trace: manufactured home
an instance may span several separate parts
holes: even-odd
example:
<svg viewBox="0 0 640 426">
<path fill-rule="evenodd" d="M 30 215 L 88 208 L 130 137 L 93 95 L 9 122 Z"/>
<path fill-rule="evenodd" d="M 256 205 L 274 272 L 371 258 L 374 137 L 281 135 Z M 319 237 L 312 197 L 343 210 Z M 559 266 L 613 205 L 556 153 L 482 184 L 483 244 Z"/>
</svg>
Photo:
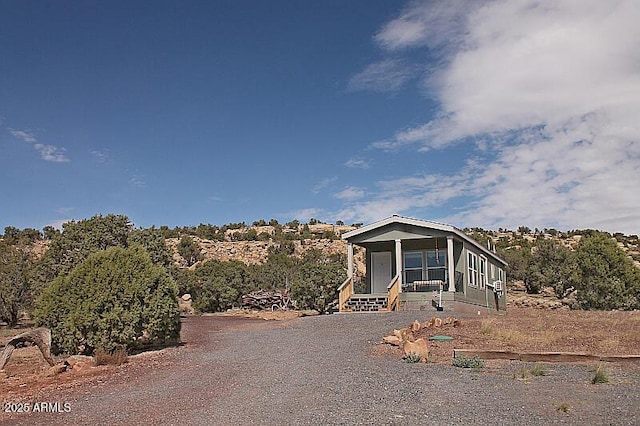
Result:
<svg viewBox="0 0 640 426">
<path fill-rule="evenodd" d="M 506 311 L 505 268 L 507 264 L 491 249 L 482 245 L 451 225 L 395 215 L 346 233 L 341 237 L 347 242 L 348 262 L 348 277 L 340 287 L 339 312 L 370 311 L 385 311 L 419 309 L 466 311 L 477 310 L 482 307 L 492 311 Z M 358 293 L 354 292 L 356 280 L 354 272 L 354 246 L 365 248 L 366 275 L 359 278 Z"/>
</svg>

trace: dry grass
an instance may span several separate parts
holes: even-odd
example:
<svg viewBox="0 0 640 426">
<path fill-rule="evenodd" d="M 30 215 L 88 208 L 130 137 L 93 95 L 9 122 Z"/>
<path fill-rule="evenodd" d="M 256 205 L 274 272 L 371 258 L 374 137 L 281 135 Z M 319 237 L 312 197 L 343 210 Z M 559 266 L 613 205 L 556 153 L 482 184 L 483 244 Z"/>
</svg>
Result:
<svg viewBox="0 0 640 426">
<path fill-rule="evenodd" d="M 609 383 L 609 376 L 607 371 L 602 364 L 599 364 L 596 368 L 591 371 L 595 373 L 591 381 L 592 384 L 604 384 Z"/>
<path fill-rule="evenodd" d="M 585 352 L 601 355 L 625 355 L 637 354 L 640 347 L 640 312 L 602 311 L 556 311 L 527 308 L 510 308 L 507 315 L 485 319 L 473 319 L 465 322 L 465 334 L 474 340 L 474 344 L 479 348 L 498 348 L 527 351 L 552 351 Z"/>
<path fill-rule="evenodd" d="M 495 319 L 491 318 L 482 321 L 480 330 L 482 334 L 491 334 L 495 331 L 493 326 Z"/>
<path fill-rule="evenodd" d="M 427 339 L 434 334 L 444 334 L 455 338 L 450 342 L 429 342 L 434 362 L 449 363 L 453 349 L 475 349 L 502 350 L 518 352 L 564 352 L 587 353 L 595 355 L 640 355 L 640 312 L 547 310 L 532 308 L 509 307 L 506 315 L 501 316 L 462 318 L 462 327 L 444 326 L 440 328 L 429 328 L 422 331 L 418 336 Z M 417 314 L 416 319 L 423 322 L 426 318 Z"/>
<path fill-rule="evenodd" d="M 499 329 L 492 333 L 496 337 L 507 343 L 515 346 L 529 342 L 532 336 L 527 335 L 518 330 L 514 329 Z"/>
</svg>

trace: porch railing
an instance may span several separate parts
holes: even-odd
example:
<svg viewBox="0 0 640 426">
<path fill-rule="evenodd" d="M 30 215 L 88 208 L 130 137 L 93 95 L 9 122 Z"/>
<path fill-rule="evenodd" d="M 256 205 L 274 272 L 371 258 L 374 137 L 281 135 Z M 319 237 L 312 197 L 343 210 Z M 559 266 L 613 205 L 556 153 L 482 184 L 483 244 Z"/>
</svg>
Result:
<svg viewBox="0 0 640 426">
<path fill-rule="evenodd" d="M 397 274 L 390 283 L 387 287 L 388 297 L 388 311 L 392 311 L 396 309 L 398 304 L 399 299 L 400 285 L 401 279 L 401 274 Z"/>
<path fill-rule="evenodd" d="M 449 287 L 449 278 L 448 273 L 438 270 L 430 270 L 426 275 L 426 279 L 423 279 L 424 275 L 416 275 L 416 278 L 405 274 L 405 281 L 402 290 L 404 292 L 427 292 L 438 291 L 441 284 L 443 291 L 448 291 Z M 455 270 L 454 282 L 455 292 L 463 292 L 463 273 Z M 410 272 L 412 271 L 403 271 L 403 273 Z"/>
<path fill-rule="evenodd" d="M 349 277 L 338 287 L 339 295 L 339 312 L 346 312 L 346 304 L 349 299 L 353 293 L 353 277 Z"/>
</svg>

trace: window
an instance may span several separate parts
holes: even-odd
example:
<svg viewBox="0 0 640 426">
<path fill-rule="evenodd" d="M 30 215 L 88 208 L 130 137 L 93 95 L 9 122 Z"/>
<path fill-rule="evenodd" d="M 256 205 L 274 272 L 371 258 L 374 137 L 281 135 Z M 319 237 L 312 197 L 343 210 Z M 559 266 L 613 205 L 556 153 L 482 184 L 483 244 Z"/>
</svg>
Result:
<svg viewBox="0 0 640 426">
<path fill-rule="evenodd" d="M 506 284 L 504 281 L 504 273 L 503 269 L 499 268 L 498 269 L 498 278 L 502 283 L 503 287 L 503 289 Z"/>
<path fill-rule="evenodd" d="M 407 285 L 415 281 L 432 280 L 439 280 L 447 284 L 446 250 L 439 250 L 430 249 L 421 251 L 412 251 L 404 252 L 403 256 L 404 266 L 404 281 Z"/>
<path fill-rule="evenodd" d="M 427 265 L 426 278 L 428 280 L 439 280 L 443 282 L 443 283 L 447 283 L 446 251 L 447 250 L 441 250 L 426 250 Z"/>
<path fill-rule="evenodd" d="M 446 261 L 446 250 L 429 250 L 426 252 L 427 256 L 427 266 L 430 268 L 440 268 L 444 266 Z"/>
<path fill-rule="evenodd" d="M 423 257 L 422 252 L 418 251 L 414 252 L 404 252 L 404 268 L 405 276 L 404 282 L 407 283 L 413 283 L 411 282 L 422 280 L 423 262 Z"/>
<path fill-rule="evenodd" d="M 481 255 L 479 265 L 479 287 L 480 289 L 484 289 L 487 282 L 487 259 Z"/>
<path fill-rule="evenodd" d="M 470 252 L 468 252 L 468 285 L 471 287 L 477 287 L 478 283 L 477 272 L 478 274 L 478 265 L 477 254 Z"/>
</svg>

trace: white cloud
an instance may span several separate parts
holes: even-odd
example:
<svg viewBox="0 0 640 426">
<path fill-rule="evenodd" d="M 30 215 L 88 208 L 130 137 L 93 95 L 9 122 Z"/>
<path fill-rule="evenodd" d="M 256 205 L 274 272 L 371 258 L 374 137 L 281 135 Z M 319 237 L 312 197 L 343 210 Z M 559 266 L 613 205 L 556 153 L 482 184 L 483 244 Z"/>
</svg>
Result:
<svg viewBox="0 0 640 426">
<path fill-rule="evenodd" d="M 61 163 L 68 162 L 71 160 L 65 155 L 66 149 L 52 145 L 48 145 L 39 143 L 33 133 L 28 130 L 19 130 L 9 129 L 10 133 L 16 138 L 21 140 L 26 143 L 32 144 L 33 148 L 39 153 L 41 158 L 46 161 Z"/>
<path fill-rule="evenodd" d="M 10 133 L 15 137 L 27 143 L 33 143 L 37 141 L 32 132 L 27 130 L 28 131 L 10 129 Z"/>
<path fill-rule="evenodd" d="M 93 156 L 95 161 L 99 163 L 107 163 L 110 159 L 108 151 L 104 150 L 92 149 L 94 150 L 89 150 L 90 155 Z"/>
<path fill-rule="evenodd" d="M 57 213 L 60 215 L 67 215 L 74 211 L 76 209 L 73 207 L 61 207 L 56 209 L 56 213 Z"/>
<path fill-rule="evenodd" d="M 304 222 L 308 222 L 311 218 L 321 219 L 324 213 L 323 209 L 313 208 L 306 208 L 304 209 L 297 210 L 283 214 L 283 216 L 290 217 L 304 223 Z"/>
<path fill-rule="evenodd" d="M 370 199 L 362 202 L 354 202 L 344 207 L 336 216 L 349 220 L 371 222 L 395 214 L 405 213 L 417 209 L 422 209 L 441 206 L 453 199 L 466 196 L 470 193 L 469 184 L 477 166 L 470 162 L 458 174 L 450 175 L 424 174 L 380 181 L 376 183 L 377 191 L 372 192 Z"/>
<path fill-rule="evenodd" d="M 362 221 L 366 223 L 370 223 L 407 210 L 412 207 L 412 202 L 404 197 L 392 196 L 386 197 L 375 198 L 367 201 L 346 206 L 336 214 L 336 217 L 342 218 L 343 221 L 355 222 Z"/>
<path fill-rule="evenodd" d="M 135 174 L 129 179 L 129 184 L 134 187 L 139 188 L 144 188 L 146 187 L 146 183 L 143 178 L 142 176 Z"/>
<path fill-rule="evenodd" d="M 62 230 L 63 226 L 61 226 L 65 223 L 72 221 L 74 219 L 57 219 L 59 220 L 54 220 L 46 225 L 44 226 L 51 226 L 55 228 L 55 229 Z"/>
<path fill-rule="evenodd" d="M 380 46 L 388 50 L 398 50 L 426 45 L 433 48 L 446 44 L 450 44 L 460 39 L 462 35 L 458 30 L 459 26 L 463 23 L 467 14 L 482 4 L 481 0 L 448 0 L 446 1 L 436 1 L 428 2 L 414 1 L 395 19 L 386 24 L 378 34 L 374 37 Z"/>
<path fill-rule="evenodd" d="M 363 198 L 365 194 L 364 190 L 352 186 L 348 186 L 341 191 L 334 195 L 334 197 L 339 199 L 346 200 L 355 200 Z"/>
<path fill-rule="evenodd" d="M 369 169 L 371 166 L 370 162 L 363 159 L 349 159 L 344 165 L 350 168 L 365 169 Z"/>
<path fill-rule="evenodd" d="M 384 59 L 382 61 L 368 65 L 365 69 L 351 78 L 348 83 L 348 89 L 352 91 L 365 90 L 370 90 L 385 93 L 394 92 L 398 90 L 409 80 L 416 75 L 416 67 L 407 64 L 400 60 L 394 59 Z"/>
<path fill-rule="evenodd" d="M 475 164 L 445 178 L 453 185 L 460 185 L 464 191 L 439 189 L 432 198 L 433 188 L 420 185 L 421 178 L 426 185 L 434 176 L 405 178 L 402 203 L 385 190 L 392 182 L 382 183 L 378 198 L 363 206 L 361 214 L 371 216 L 373 207 L 388 214 L 389 205 L 409 211 L 462 196 L 473 197 L 448 219 L 457 224 L 495 227 L 524 225 L 541 227 L 580 228 L 589 227 L 632 233 L 640 233 L 640 85 L 640 50 L 636 48 L 640 35 L 637 19 L 640 14 L 640 3 L 636 1 L 550 1 L 496 2 L 483 3 L 447 2 L 413 3 L 376 35 L 376 40 L 387 50 L 403 51 L 409 48 L 440 48 L 441 61 L 425 82 L 439 101 L 440 111 L 431 121 L 398 132 L 389 139 L 375 143 L 374 147 L 385 149 L 447 149 L 454 144 L 463 144 L 471 158 L 483 154 Z"/>
<path fill-rule="evenodd" d="M 58 147 L 51 145 L 46 145 L 37 143 L 33 145 L 35 150 L 39 153 L 42 159 L 46 161 L 61 163 L 70 162 L 69 158 L 65 155 L 66 149 Z"/>
<path fill-rule="evenodd" d="M 332 184 L 337 181 L 338 178 L 334 176 L 335 177 L 331 177 L 325 178 L 323 179 L 319 182 L 312 188 L 312 192 L 316 194 L 320 192 L 324 189 L 328 187 Z"/>
</svg>

